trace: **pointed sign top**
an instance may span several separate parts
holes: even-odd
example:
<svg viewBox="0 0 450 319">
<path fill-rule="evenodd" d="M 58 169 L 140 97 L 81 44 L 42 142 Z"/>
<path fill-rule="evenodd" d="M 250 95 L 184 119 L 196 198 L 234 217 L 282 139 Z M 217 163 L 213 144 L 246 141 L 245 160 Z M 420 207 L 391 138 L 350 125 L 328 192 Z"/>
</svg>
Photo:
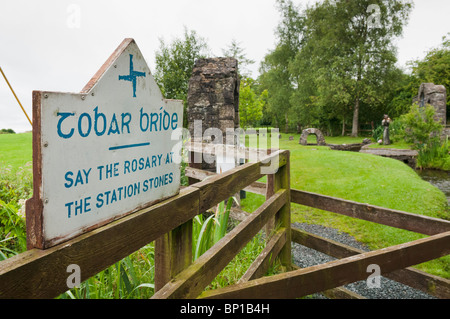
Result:
<svg viewBox="0 0 450 319">
<path fill-rule="evenodd" d="M 146 206 L 177 194 L 180 186 L 180 165 L 173 160 L 174 148 L 182 138 L 172 138 L 174 131 L 181 129 L 183 121 L 183 101 L 164 99 L 134 39 L 125 39 L 83 89 L 80 93 L 43 92 L 33 91 L 33 122 L 34 198 L 27 203 L 27 234 L 29 247 L 46 248 L 98 227 Z"/>
</svg>

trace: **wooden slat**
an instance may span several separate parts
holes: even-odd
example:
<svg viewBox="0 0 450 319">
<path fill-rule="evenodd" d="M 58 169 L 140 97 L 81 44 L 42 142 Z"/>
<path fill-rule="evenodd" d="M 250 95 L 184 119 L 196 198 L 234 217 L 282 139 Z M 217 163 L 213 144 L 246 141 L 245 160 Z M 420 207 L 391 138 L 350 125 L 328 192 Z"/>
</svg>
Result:
<svg viewBox="0 0 450 319">
<path fill-rule="evenodd" d="M 291 201 L 294 203 L 315 208 L 340 214 L 393 227 L 408 230 L 427 235 L 432 235 L 448 231 L 450 230 L 450 221 L 430 217 L 381 207 L 342 199 L 323 195 L 294 189 L 291 189 Z M 260 182 L 254 182 L 245 189 L 251 192 L 263 195 L 265 194 L 265 184 Z M 198 171 L 188 171 L 188 174 L 195 175 L 196 178 L 206 178 L 207 175 Z"/>
<path fill-rule="evenodd" d="M 404 268 L 446 255 L 450 253 L 450 232 L 447 232 L 411 242 L 353 256 L 319 265 L 259 279 L 215 290 L 202 293 L 201 298 L 239 298 L 243 299 L 256 298 L 296 298 L 323 291 L 361 280 L 365 280 L 370 275 L 366 272 L 368 265 L 375 264 L 379 266 L 383 275 L 398 269 Z"/>
<path fill-rule="evenodd" d="M 385 277 L 404 284 L 439 298 L 446 299 L 450 299 L 450 280 L 429 274 L 413 268 L 405 268 L 388 273 L 384 275 Z M 292 227 L 291 230 L 292 241 L 336 258 L 344 258 L 364 253 L 365 251 L 351 247 L 329 239 Z"/>
<path fill-rule="evenodd" d="M 235 256 L 258 232 L 265 224 L 269 218 L 273 216 L 287 201 L 289 193 L 285 190 L 280 190 L 247 218 L 238 225 L 210 249 L 201 256 L 189 267 L 183 271 L 156 293 L 152 298 L 157 299 L 169 299 L 194 298 L 198 296 L 203 290 L 220 272 Z"/>
<path fill-rule="evenodd" d="M 224 173 L 213 176 L 191 186 L 200 190 L 200 211 L 206 211 L 221 201 L 225 200 L 245 187 L 252 182 L 257 180 L 262 177 L 259 163 L 248 163 L 230 170 Z"/>
<path fill-rule="evenodd" d="M 192 262 L 192 242 L 193 228 L 192 219 L 187 222 L 155 240 L 155 278 L 154 282 L 155 286 L 155 291 L 157 291 L 161 288 L 177 274 L 189 266 Z"/>
<path fill-rule="evenodd" d="M 66 282 L 69 275 L 66 268 L 73 263 L 81 268 L 81 281 L 85 280 L 175 228 L 199 214 L 199 193 L 198 189 L 188 187 L 181 190 L 180 194 L 170 199 L 132 214 L 102 227 L 46 250 L 33 249 L 8 259 L 0 262 L 0 298 L 53 298 L 68 290 Z"/>
<path fill-rule="evenodd" d="M 407 230 L 427 235 L 433 235 L 445 232 L 450 231 L 450 221 L 390 209 L 355 202 L 307 192 L 291 189 L 291 201 L 298 204 L 312 207 L 360 219 Z"/>
<path fill-rule="evenodd" d="M 368 299 L 346 288 L 342 287 L 336 287 L 338 288 L 334 288 L 326 290 L 320 293 L 331 299 Z M 293 264 L 293 269 L 296 270 L 301 269 L 298 266 Z"/>
<path fill-rule="evenodd" d="M 244 275 L 239 279 L 238 283 L 244 282 L 258 278 L 264 275 L 278 255 L 281 249 L 284 245 L 286 241 L 286 228 L 280 228 L 272 237 L 268 242 L 263 250 L 248 269 Z"/>
</svg>

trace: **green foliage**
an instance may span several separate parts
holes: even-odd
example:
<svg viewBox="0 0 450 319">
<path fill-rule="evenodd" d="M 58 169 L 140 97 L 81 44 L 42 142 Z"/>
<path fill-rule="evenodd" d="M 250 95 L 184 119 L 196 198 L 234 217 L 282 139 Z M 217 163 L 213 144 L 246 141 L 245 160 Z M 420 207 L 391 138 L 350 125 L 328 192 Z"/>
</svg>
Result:
<svg viewBox="0 0 450 319">
<path fill-rule="evenodd" d="M 15 254 L 20 253 L 26 250 L 26 236 L 25 213 L 25 201 L 32 196 L 32 180 L 31 165 L 26 165 L 25 167 L 13 170 L 11 166 L 5 167 L 0 167 L 0 260 L 8 258 Z"/>
<path fill-rule="evenodd" d="M 254 80 L 250 78 L 243 78 L 240 82 L 239 105 L 239 113 L 240 123 L 241 127 L 245 129 L 249 127 L 255 127 L 262 120 L 263 114 L 263 109 L 268 95 L 268 91 L 264 90 L 259 96 L 254 88 Z"/>
<path fill-rule="evenodd" d="M 0 134 L 15 134 L 15 131 L 12 129 L 1 129 L 0 132 Z"/>
<path fill-rule="evenodd" d="M 196 59 L 206 57 L 208 49 L 207 43 L 203 38 L 199 37 L 195 31 L 190 31 L 185 27 L 183 38 L 175 38 L 170 44 L 166 44 L 163 38 L 160 39 L 160 48 L 155 54 L 155 58 L 156 66 L 154 75 L 155 79 L 166 99 L 176 99 L 183 100 L 186 110 L 187 96 L 189 82 Z M 186 127 L 188 117 L 184 116 L 185 121 L 184 126 Z"/>
<path fill-rule="evenodd" d="M 427 143 L 419 145 L 417 161 L 418 168 L 435 168 L 439 169 L 450 170 L 450 155 L 449 157 L 450 146 L 447 138 L 445 142 L 441 142 L 439 138 L 431 138 Z"/>
<path fill-rule="evenodd" d="M 79 287 L 72 288 L 59 296 L 58 299 L 148 299 L 154 294 L 154 248 L 153 244 L 149 244 L 118 262 L 85 281 L 81 283 Z"/>
<path fill-rule="evenodd" d="M 222 238 L 225 236 L 228 225 L 229 213 L 235 199 L 232 197 L 228 199 L 226 207 L 223 201 L 217 205 L 216 212 L 205 219 L 203 215 L 198 215 L 194 218 L 193 239 L 193 259 L 195 260 L 198 258 Z"/>
<path fill-rule="evenodd" d="M 401 142 L 403 138 L 405 133 L 405 124 L 403 120 L 400 119 L 390 122 L 389 131 L 391 143 Z M 375 141 L 378 142 L 378 141 L 383 139 L 383 137 L 384 127 L 380 125 L 380 126 L 376 127 L 372 132 L 372 136 Z"/>
<path fill-rule="evenodd" d="M 401 116 L 399 120 L 403 122 L 405 128 L 403 132 L 404 137 L 406 141 L 411 143 L 415 143 L 416 148 L 420 148 L 422 144 L 427 144 L 433 136 L 439 136 L 443 128 L 441 124 L 434 119 L 435 114 L 435 110 L 433 106 L 427 105 L 421 109 L 417 104 L 413 104 L 410 110 L 410 112 Z"/>
<path fill-rule="evenodd" d="M 410 66 L 412 69 L 412 82 L 414 85 L 415 91 L 415 96 L 421 83 L 432 83 L 445 86 L 447 89 L 450 88 L 450 44 L 449 33 L 447 37 L 443 37 L 442 43 L 439 47 L 431 49 L 422 60 L 417 60 L 410 62 Z M 447 106 L 450 106 L 450 94 L 447 94 Z"/>
<path fill-rule="evenodd" d="M 245 77 L 250 77 L 250 71 L 248 70 L 248 66 L 255 63 L 255 61 L 248 58 L 244 52 L 244 50 L 241 46 L 241 44 L 234 39 L 233 39 L 229 46 L 225 49 L 222 50 L 223 55 L 226 57 L 232 57 L 238 60 L 238 70 L 240 77 L 247 78 Z"/>
<path fill-rule="evenodd" d="M 295 85 L 295 79 L 290 71 L 290 65 L 301 45 L 303 25 L 303 18 L 300 13 L 299 7 L 295 6 L 291 0 L 277 0 L 276 5 L 279 12 L 282 17 L 276 31 L 277 41 L 276 48 L 266 55 L 264 59 L 261 63 L 259 80 L 263 89 L 268 89 L 267 109 L 264 111 L 271 115 L 271 123 L 277 127 L 285 126 L 286 133 L 289 128 L 290 118 L 292 105 L 290 98 L 294 91 Z"/>
<path fill-rule="evenodd" d="M 386 112 L 386 107 L 392 99 L 398 83 L 403 76 L 403 72 L 395 67 L 396 59 L 395 54 L 394 39 L 401 34 L 412 6 L 409 1 L 359 0 L 361 1 L 327 0 L 318 2 L 302 11 L 289 0 L 276 1 L 282 18 L 277 30 L 278 41 L 275 49 L 267 55 L 261 65 L 261 81 L 263 88 L 267 88 L 269 93 L 268 108 L 274 120 L 273 124 L 279 127 L 283 123 L 288 130 L 288 123 L 294 123 L 303 126 L 315 126 L 332 132 L 338 122 L 349 122 L 353 117 L 353 135 L 357 135 L 360 118 L 369 122 Z M 376 5 L 380 10 L 379 14 L 369 11 L 370 5 Z"/>
</svg>

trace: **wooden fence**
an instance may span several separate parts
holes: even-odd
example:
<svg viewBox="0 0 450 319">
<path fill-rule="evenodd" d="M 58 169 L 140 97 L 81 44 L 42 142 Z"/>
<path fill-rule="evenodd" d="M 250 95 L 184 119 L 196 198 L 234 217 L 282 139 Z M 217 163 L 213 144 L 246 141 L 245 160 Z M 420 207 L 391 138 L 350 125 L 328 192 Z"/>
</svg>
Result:
<svg viewBox="0 0 450 319">
<path fill-rule="evenodd" d="M 335 297 L 359 297 L 339 287 L 345 284 L 368 278 L 367 265 L 378 264 L 383 274 L 442 298 L 450 297 L 450 285 L 448 280 L 427 274 L 407 267 L 449 254 L 450 250 L 450 222 L 342 200 L 290 189 L 289 151 L 276 151 L 254 163 L 247 163 L 217 176 L 194 168 L 187 168 L 186 173 L 192 179 L 202 180 L 182 189 L 179 195 L 151 207 L 147 208 L 54 247 L 44 250 L 32 249 L 0 263 L 0 298 L 53 298 L 67 290 L 67 266 L 77 264 L 81 270 L 81 281 L 85 280 L 151 242 L 155 241 L 155 298 L 297 298 L 316 292 L 325 292 Z M 363 252 L 291 227 L 290 214 L 291 202 L 302 204 L 380 223 L 423 233 L 431 236 L 416 241 L 371 252 Z M 238 211 L 233 215 L 242 221 L 215 245 L 192 263 L 192 219 L 242 189 L 266 195 L 265 203 L 251 214 Z M 255 235 L 263 228 L 269 229 L 266 247 L 237 284 L 225 288 L 209 291 L 203 290 Z M 342 259 L 304 269 L 297 269 L 291 262 L 291 242 L 296 242 Z M 263 276 L 276 255 L 286 272 L 268 277 Z M 263 176 L 262 170 L 269 167 L 277 169 L 276 173 L 267 175 L 267 183 L 256 182 Z M 252 150 L 245 150 L 245 158 L 252 157 Z M 191 152 L 206 150 L 192 146 Z"/>
</svg>

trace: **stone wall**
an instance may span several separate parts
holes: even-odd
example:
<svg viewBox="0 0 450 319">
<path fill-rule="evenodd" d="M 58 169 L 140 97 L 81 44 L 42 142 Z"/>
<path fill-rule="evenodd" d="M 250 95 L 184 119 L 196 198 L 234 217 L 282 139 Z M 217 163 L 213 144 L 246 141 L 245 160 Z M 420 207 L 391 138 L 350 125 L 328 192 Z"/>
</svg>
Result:
<svg viewBox="0 0 450 319">
<path fill-rule="evenodd" d="M 232 58 L 207 58 L 197 60 L 193 69 L 192 77 L 189 82 L 189 87 L 187 100 L 188 104 L 188 112 L 189 130 L 192 137 L 194 137 L 194 120 L 202 120 L 202 137 L 206 129 L 211 128 L 218 128 L 225 134 L 227 128 L 239 128 L 239 88 L 238 63 L 236 59 Z"/>
<path fill-rule="evenodd" d="M 447 111 L 447 107 L 446 105 L 447 101 L 447 97 L 446 88 L 441 85 L 436 85 L 432 83 L 422 83 L 419 89 L 419 93 L 417 97 L 415 97 L 414 102 L 418 102 L 420 106 L 423 106 L 429 104 L 435 107 L 436 112 L 435 119 L 445 126 L 446 125 Z"/>
<path fill-rule="evenodd" d="M 192 139 L 204 142 L 210 142 L 217 138 L 212 136 L 214 132 L 213 128 L 219 129 L 222 134 L 220 143 L 226 143 L 226 128 L 234 130 L 239 127 L 239 87 L 238 64 L 237 60 L 233 58 L 206 58 L 204 59 L 198 59 L 195 63 L 189 85 L 187 101 L 188 105 L 187 113 L 188 121 L 188 128 Z M 212 170 L 216 165 L 203 163 L 203 168 Z M 195 129 L 194 124 L 199 120 L 202 122 L 197 122 L 198 127 Z M 205 134 L 207 129 L 209 134 Z M 205 135 L 210 137 L 205 139 Z"/>
</svg>

